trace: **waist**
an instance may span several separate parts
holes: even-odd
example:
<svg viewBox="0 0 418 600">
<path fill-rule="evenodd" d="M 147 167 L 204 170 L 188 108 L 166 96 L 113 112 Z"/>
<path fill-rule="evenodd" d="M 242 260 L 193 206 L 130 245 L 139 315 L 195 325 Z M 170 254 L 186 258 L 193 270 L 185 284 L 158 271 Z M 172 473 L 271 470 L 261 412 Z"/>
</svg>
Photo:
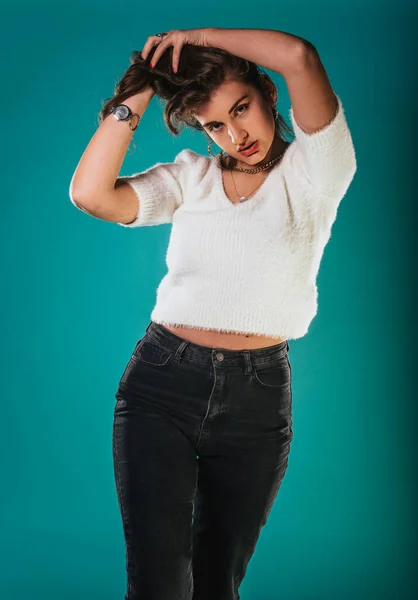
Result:
<svg viewBox="0 0 418 600">
<path fill-rule="evenodd" d="M 249 334 L 243 334 L 235 332 L 220 331 L 205 329 L 192 328 L 185 326 L 161 325 L 160 326 L 168 330 L 174 334 L 192 343 L 212 348 L 222 348 L 230 350 L 247 350 L 263 348 L 279 344 L 287 339 L 284 337 L 271 337 Z"/>
</svg>

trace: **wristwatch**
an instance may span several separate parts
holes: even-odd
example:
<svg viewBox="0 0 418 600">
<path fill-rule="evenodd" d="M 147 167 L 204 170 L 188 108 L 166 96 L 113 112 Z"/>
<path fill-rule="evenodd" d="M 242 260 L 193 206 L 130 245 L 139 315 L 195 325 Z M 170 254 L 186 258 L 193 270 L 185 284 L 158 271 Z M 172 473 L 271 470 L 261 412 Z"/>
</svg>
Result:
<svg viewBox="0 0 418 600">
<path fill-rule="evenodd" d="M 129 126 L 132 131 L 135 131 L 138 126 L 140 118 L 138 114 L 132 112 L 128 106 L 124 104 L 119 104 L 110 110 L 110 111 L 115 119 L 119 121 L 128 121 Z M 135 117 L 137 117 L 136 125 L 133 128 L 131 124 Z"/>
</svg>

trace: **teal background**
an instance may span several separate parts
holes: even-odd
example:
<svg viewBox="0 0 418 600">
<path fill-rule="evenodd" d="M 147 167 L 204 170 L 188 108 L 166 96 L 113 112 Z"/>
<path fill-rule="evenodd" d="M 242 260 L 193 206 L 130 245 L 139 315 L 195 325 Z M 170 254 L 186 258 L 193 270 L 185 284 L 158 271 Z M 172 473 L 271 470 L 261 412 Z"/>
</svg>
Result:
<svg viewBox="0 0 418 600">
<path fill-rule="evenodd" d="M 289 343 L 293 376 L 294 436 L 287 474 L 240 589 L 242 600 L 319 600 L 408 599 L 417 598 L 417 448 L 416 257 L 416 57 L 417 5 L 411 2 L 254 2 L 206 3 L 48 2 L 7 4 L 0 26 L 2 50 L 2 105 L 1 298 L 1 426 L 0 597 L 4 600 L 122 600 L 125 590 L 125 551 L 112 467 L 111 432 L 116 386 L 137 339 L 143 336 L 154 304 L 156 289 L 163 275 L 171 225 L 130 229 L 87 216 L 72 205 L 68 194 L 71 177 L 83 152 L 96 129 L 98 112 L 129 64 L 129 57 L 154 32 L 212 26 L 280 29 L 306 38 L 317 47 L 334 88 L 343 101 L 356 149 L 358 170 L 338 214 L 318 275 L 319 309 L 306 337 Z M 121 174 L 139 172 L 160 161 L 170 161 L 185 146 L 206 154 L 204 134 L 186 130 L 176 139 L 164 127 L 161 102 L 154 98 L 135 136 L 136 151 L 129 149 Z M 268 70 L 279 89 L 278 111 L 288 120 L 289 98 L 283 76 Z"/>
</svg>

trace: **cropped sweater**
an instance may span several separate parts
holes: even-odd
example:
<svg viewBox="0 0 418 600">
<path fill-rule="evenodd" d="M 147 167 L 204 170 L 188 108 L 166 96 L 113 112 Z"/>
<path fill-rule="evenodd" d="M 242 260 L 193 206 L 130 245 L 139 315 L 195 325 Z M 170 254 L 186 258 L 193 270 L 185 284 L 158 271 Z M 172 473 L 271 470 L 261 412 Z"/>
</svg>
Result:
<svg viewBox="0 0 418 600">
<path fill-rule="evenodd" d="M 233 204 L 227 197 L 223 187 L 221 166 L 218 158 L 201 155 L 189 149 L 182 150 L 172 163 L 159 163 L 142 172 L 119 178 L 132 186 L 140 200 L 136 219 L 129 224 L 118 223 L 126 228 L 172 223 L 166 258 L 167 271 L 156 290 L 156 302 L 151 314 L 151 321 L 162 324 L 262 336 L 296 339 L 304 336 L 317 312 L 318 298 L 316 279 L 324 249 L 329 239 L 340 201 L 345 195 L 357 169 L 354 146 L 340 98 L 335 93 L 339 108 L 332 121 L 314 134 L 305 133 L 295 121 L 292 106 L 289 112 L 295 136 L 282 158 L 270 171 L 261 186 L 247 202 Z"/>
</svg>

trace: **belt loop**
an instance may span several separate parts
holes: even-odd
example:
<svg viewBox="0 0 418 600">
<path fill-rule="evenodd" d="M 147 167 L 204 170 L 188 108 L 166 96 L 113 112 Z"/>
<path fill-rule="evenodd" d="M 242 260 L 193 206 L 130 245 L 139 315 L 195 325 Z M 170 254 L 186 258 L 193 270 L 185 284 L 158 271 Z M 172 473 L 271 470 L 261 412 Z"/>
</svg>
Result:
<svg viewBox="0 0 418 600">
<path fill-rule="evenodd" d="M 188 340 L 185 340 L 181 342 L 175 353 L 175 360 L 180 363 L 180 359 L 183 353 L 186 348 L 190 343 Z"/>
<path fill-rule="evenodd" d="M 242 352 L 244 356 L 245 364 L 245 375 L 247 375 L 251 373 L 252 371 L 252 365 L 250 351 L 248 350 L 243 350 Z"/>
</svg>

